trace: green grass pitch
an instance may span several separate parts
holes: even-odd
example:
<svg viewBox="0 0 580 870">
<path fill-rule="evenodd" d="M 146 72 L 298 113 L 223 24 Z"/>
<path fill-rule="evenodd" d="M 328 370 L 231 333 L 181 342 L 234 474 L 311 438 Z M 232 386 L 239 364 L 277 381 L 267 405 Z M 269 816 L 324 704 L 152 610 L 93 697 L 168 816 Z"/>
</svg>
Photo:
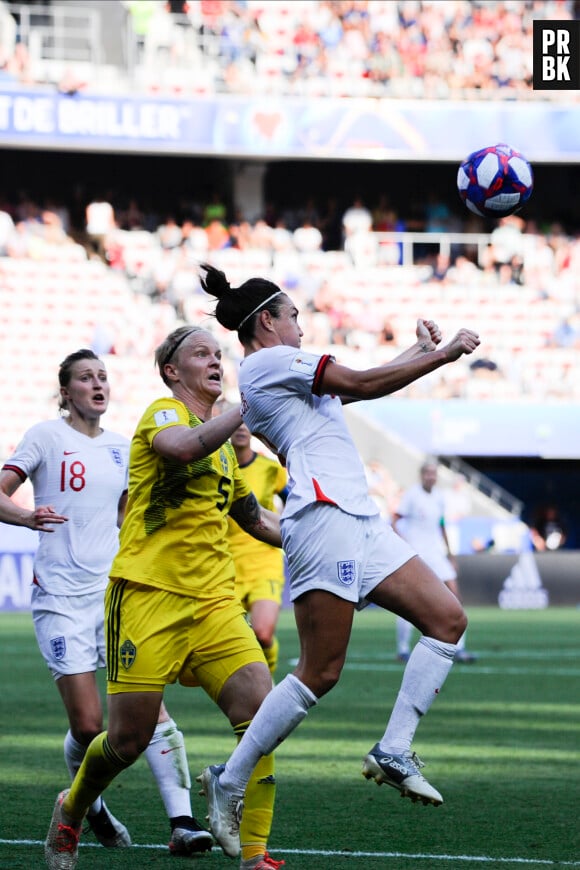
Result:
<svg viewBox="0 0 580 870">
<path fill-rule="evenodd" d="M 469 613 L 468 647 L 480 656 L 475 664 L 455 666 L 440 695 L 418 730 L 413 748 L 426 763 L 425 775 L 443 793 L 445 804 L 437 808 L 414 805 L 391 788 L 366 781 L 361 774 L 362 757 L 381 736 L 403 672 L 394 659 L 394 617 L 371 608 L 356 616 L 348 659 L 340 683 L 277 751 L 278 799 L 270 846 L 273 856 L 286 861 L 285 870 L 496 870 L 513 868 L 580 867 L 580 610 L 555 608 L 544 611 L 506 612 L 490 608 L 473 608 Z M 29 613 L 1 613 L 0 618 L 0 869 L 9 870 L 44 868 L 43 843 L 57 792 L 68 783 L 61 747 L 66 727 L 63 706 L 37 649 Z M 111 808 L 129 827 L 135 846 L 127 851 L 103 850 L 89 833 L 82 839 L 78 870 L 162 870 L 187 865 L 200 869 L 239 868 L 219 850 L 187 860 L 172 858 L 167 851 L 168 822 L 147 763 L 142 759 L 113 783 L 106 795 Z M 166 703 L 186 737 L 192 777 L 193 809 L 203 818 L 204 806 L 197 794 L 195 776 L 206 764 L 225 760 L 235 741 L 224 717 L 201 691 L 174 686 L 167 689 Z M 284 611 L 280 623 L 281 654 L 278 680 L 291 669 L 298 650 L 292 612 Z"/>
</svg>

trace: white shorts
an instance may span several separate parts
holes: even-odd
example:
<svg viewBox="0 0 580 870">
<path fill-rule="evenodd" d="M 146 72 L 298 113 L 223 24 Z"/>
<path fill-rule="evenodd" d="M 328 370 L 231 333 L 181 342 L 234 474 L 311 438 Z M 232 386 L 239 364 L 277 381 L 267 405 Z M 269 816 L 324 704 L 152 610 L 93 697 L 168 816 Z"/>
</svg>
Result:
<svg viewBox="0 0 580 870">
<path fill-rule="evenodd" d="M 387 525 L 381 516 L 363 517 L 350 515 L 331 505 L 318 503 L 306 508 L 281 522 L 283 547 L 287 557 L 290 582 L 290 600 L 294 600 L 309 590 L 325 590 L 354 603 L 359 610 L 368 604 L 366 597 L 379 583 L 416 555 L 416 551 Z"/>
<path fill-rule="evenodd" d="M 104 591 L 99 591 L 80 596 L 65 596 L 49 594 L 34 583 L 31 598 L 33 622 L 40 651 L 51 673 L 56 680 L 65 675 L 93 672 L 105 666 L 104 607 Z"/>
<path fill-rule="evenodd" d="M 457 579 L 457 574 L 451 562 L 444 553 L 424 553 L 418 552 L 423 560 L 433 571 L 442 582 L 449 582 Z"/>
</svg>

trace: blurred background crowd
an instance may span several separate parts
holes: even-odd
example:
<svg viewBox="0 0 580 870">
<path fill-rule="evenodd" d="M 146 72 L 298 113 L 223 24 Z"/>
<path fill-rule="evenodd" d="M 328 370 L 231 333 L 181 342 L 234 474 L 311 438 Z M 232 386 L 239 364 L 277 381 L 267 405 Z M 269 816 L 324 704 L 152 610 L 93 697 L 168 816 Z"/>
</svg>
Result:
<svg viewBox="0 0 580 870">
<path fill-rule="evenodd" d="M 286 95 L 449 99 L 522 98 L 532 95 L 532 23 L 534 19 L 570 21 L 577 12 L 573 0 L 506 0 L 499 2 L 473 0 L 291 0 L 122 0 L 116 13 L 119 25 L 130 26 L 129 37 L 118 50 L 124 57 L 127 77 L 108 76 L 103 59 L 108 37 L 74 65 L 42 63 L 37 54 L 35 21 L 22 12 L 17 15 L 21 38 L 9 10 L 17 4 L 0 4 L 0 42 L 2 78 L 23 83 L 55 83 L 65 92 L 126 87 L 128 80 L 145 90 L 187 93 L 277 93 Z M 81 5 L 88 13 L 97 3 L 86 0 Z M 558 98 L 557 90 L 545 98 Z"/>
</svg>

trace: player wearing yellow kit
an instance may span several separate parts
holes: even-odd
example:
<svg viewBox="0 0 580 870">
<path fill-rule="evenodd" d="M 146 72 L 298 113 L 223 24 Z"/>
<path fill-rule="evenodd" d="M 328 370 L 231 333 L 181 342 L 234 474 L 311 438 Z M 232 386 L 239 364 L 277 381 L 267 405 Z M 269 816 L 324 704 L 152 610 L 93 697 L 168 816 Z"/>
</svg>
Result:
<svg viewBox="0 0 580 870">
<path fill-rule="evenodd" d="M 191 599 L 196 599 L 195 618 L 203 617 L 205 642 L 213 648 L 212 656 L 221 657 L 214 647 L 217 636 L 223 657 L 232 655 L 230 643 L 235 643 L 237 652 L 233 670 L 256 660 L 255 645 L 247 642 L 240 648 L 241 637 L 230 638 L 223 630 L 222 615 L 236 600 L 234 589 L 234 567 L 227 541 L 228 515 L 232 502 L 246 497 L 252 492 L 242 478 L 232 446 L 227 441 L 215 452 L 186 465 L 152 452 L 151 445 L 158 433 L 169 427 L 180 425 L 193 429 L 203 422 L 179 400 L 165 397 L 151 404 L 139 423 L 132 440 L 130 458 L 131 478 L 125 523 L 121 531 L 119 551 L 111 569 L 113 581 L 107 591 L 108 633 L 109 693 L 146 691 L 152 686 L 178 679 L 183 685 L 199 684 L 193 677 L 193 656 L 186 668 L 175 645 L 160 647 L 151 641 L 175 615 L 177 606 L 185 616 L 191 612 Z M 132 604 L 127 607 L 127 596 L 132 597 L 132 584 L 165 590 L 170 596 L 144 596 L 139 588 Z M 216 702 L 224 685 L 213 677 L 204 687 Z M 120 636 L 117 629 L 121 609 L 124 634 Z M 124 662 L 132 657 L 135 661 L 128 666 Z M 200 656 L 198 641 L 195 653 Z"/>
<path fill-rule="evenodd" d="M 248 533 L 273 546 L 281 547 L 278 515 L 261 507 L 242 477 L 229 437 L 242 422 L 239 407 L 212 419 L 213 406 L 221 394 L 223 372 L 219 344 L 210 332 L 195 326 L 183 326 L 171 333 L 156 351 L 156 360 L 162 379 L 173 395 L 155 401 L 145 410 L 131 443 L 127 509 L 106 595 L 109 729 L 92 741 L 71 788 L 58 796 L 44 850 L 50 870 L 75 867 L 82 821 L 89 804 L 144 751 L 154 727 L 166 684 L 200 685 L 227 716 L 237 737 L 241 737 L 272 685 L 262 651 L 234 589 L 234 565 L 227 541 L 227 517 L 229 512 Z M 267 853 L 275 790 L 273 755 L 256 766 L 248 786 L 236 800 L 235 820 L 219 843 L 230 858 L 241 854 L 240 870 L 274 870 L 282 865 Z"/>
<path fill-rule="evenodd" d="M 235 583 L 236 592 L 250 618 L 250 622 L 262 648 L 271 673 L 275 672 L 278 660 L 279 644 L 275 634 L 285 580 L 283 552 L 278 548 L 260 542 L 242 530 L 238 524 L 228 519 L 228 540 L 234 561 L 236 574 Z M 287 472 L 278 461 L 256 452 L 252 447 L 250 430 L 243 424 L 231 435 L 231 440 L 243 477 L 262 506 L 272 511 L 276 510 L 276 497 L 286 502 Z"/>
</svg>

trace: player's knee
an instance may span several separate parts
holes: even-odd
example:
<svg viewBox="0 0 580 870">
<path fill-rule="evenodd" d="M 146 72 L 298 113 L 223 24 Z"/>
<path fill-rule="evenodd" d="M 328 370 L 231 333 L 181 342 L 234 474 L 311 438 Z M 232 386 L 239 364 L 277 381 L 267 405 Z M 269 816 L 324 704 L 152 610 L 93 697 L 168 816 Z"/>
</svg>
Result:
<svg viewBox="0 0 580 870">
<path fill-rule="evenodd" d="M 271 647 L 273 643 L 274 633 L 274 628 L 270 626 L 253 626 L 258 642 L 263 649 L 267 649 Z"/>
<path fill-rule="evenodd" d="M 140 736 L 133 735 L 131 736 L 126 736 L 116 740 L 113 747 L 118 756 L 123 759 L 128 763 L 132 764 L 146 749 L 150 741 L 142 735 Z"/>
<path fill-rule="evenodd" d="M 454 598 L 452 606 L 448 607 L 444 612 L 433 613 L 425 625 L 421 627 L 422 633 L 427 636 L 432 637 L 444 643 L 456 643 L 465 631 L 467 626 L 467 616 L 462 606 L 458 600 Z"/>
<path fill-rule="evenodd" d="M 87 747 L 97 735 L 103 731 L 103 726 L 102 722 L 86 721 L 81 720 L 71 724 L 71 733 L 74 739 L 82 746 Z"/>
<path fill-rule="evenodd" d="M 314 673 L 301 676 L 297 671 L 296 674 L 311 690 L 315 694 L 318 699 L 330 691 L 339 681 L 342 669 L 343 662 L 327 662 Z"/>
<path fill-rule="evenodd" d="M 452 643 L 456 643 L 466 630 L 468 621 L 466 613 L 461 606 L 460 606 L 453 609 L 453 610 L 449 615 L 447 630 Z"/>
<path fill-rule="evenodd" d="M 108 739 L 110 744 L 116 753 L 128 763 L 133 763 L 145 750 L 149 744 L 153 735 L 154 731 L 144 727 L 134 726 L 127 727 L 127 722 L 120 725 L 114 722 L 109 724 L 108 733 Z"/>
</svg>

